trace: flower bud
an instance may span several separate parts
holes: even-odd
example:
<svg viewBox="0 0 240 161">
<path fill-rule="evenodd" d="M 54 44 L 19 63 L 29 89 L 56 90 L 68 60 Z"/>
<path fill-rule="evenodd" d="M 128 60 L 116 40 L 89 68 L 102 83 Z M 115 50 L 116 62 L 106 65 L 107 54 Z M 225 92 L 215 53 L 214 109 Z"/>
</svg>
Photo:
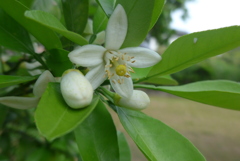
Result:
<svg viewBox="0 0 240 161">
<path fill-rule="evenodd" d="M 122 107 L 123 107 L 135 110 L 142 110 L 148 107 L 148 106 L 150 102 L 150 100 L 148 96 L 145 92 L 138 90 L 133 90 L 133 93 L 131 97 L 129 98 L 122 97 L 118 103 L 116 104 L 118 105 Z"/>
<path fill-rule="evenodd" d="M 90 83 L 89 82 L 79 70 L 73 69 L 69 69 L 63 73 L 62 79 L 60 85 L 61 91 L 64 99 L 67 104 L 71 107 L 75 109 L 82 108 L 87 106 L 91 103 L 93 95 L 93 89 Z"/>
</svg>

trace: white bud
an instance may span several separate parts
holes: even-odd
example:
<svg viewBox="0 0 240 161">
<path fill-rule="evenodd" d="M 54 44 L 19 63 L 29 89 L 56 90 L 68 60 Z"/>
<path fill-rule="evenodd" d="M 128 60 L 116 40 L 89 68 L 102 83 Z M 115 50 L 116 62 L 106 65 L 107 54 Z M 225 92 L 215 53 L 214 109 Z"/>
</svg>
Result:
<svg viewBox="0 0 240 161">
<path fill-rule="evenodd" d="M 89 105 L 91 103 L 93 95 L 93 89 L 90 83 L 84 76 L 81 72 L 75 69 L 69 69 L 63 73 L 63 76 L 60 85 L 62 94 L 65 101 L 69 106 L 76 109 L 85 107 Z"/>
<path fill-rule="evenodd" d="M 122 97 L 118 103 L 117 103 L 119 106 L 135 110 L 142 110 L 146 108 L 147 108 L 150 103 L 150 100 L 148 96 L 145 92 L 138 90 L 133 90 L 133 93 L 131 97 L 129 98 Z"/>
</svg>

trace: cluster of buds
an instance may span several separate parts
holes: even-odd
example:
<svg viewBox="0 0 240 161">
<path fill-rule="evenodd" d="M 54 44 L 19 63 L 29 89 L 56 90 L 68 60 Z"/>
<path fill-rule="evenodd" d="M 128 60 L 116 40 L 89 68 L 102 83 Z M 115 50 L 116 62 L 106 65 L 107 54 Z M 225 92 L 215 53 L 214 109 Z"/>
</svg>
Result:
<svg viewBox="0 0 240 161">
<path fill-rule="evenodd" d="M 63 73 L 60 83 L 60 87 L 62 95 L 65 101 L 69 107 L 76 109 L 83 108 L 87 106 L 91 103 L 93 95 L 93 89 L 91 84 L 79 70 L 73 69 L 69 69 Z M 33 108 L 37 107 L 41 97 L 46 89 L 49 82 L 56 82 L 56 78 L 54 78 L 52 74 L 47 70 L 41 74 L 37 80 L 33 88 L 33 97 L 19 97 L 15 96 L 1 97 L 0 99 L 0 103 L 13 108 L 20 109 L 26 109 Z M 119 99 L 114 101 L 115 104 L 119 106 L 135 110 L 140 110 L 144 109 L 149 105 L 150 101 L 148 96 L 145 92 L 137 90 L 133 90 L 133 94 L 129 97 L 122 97 L 117 94 Z"/>
<path fill-rule="evenodd" d="M 68 105 L 69 106 L 76 109 L 80 108 L 84 108 L 90 104 L 93 96 L 93 89 L 90 83 L 89 82 L 79 70 L 73 69 L 69 69 L 63 73 L 60 86 L 62 95 L 65 101 Z M 115 100 L 114 103 L 119 106 L 135 110 L 141 110 L 147 108 L 150 102 L 150 100 L 148 96 L 145 92 L 138 90 L 133 90 L 133 93 L 130 98 L 118 96 L 119 99 Z"/>
</svg>

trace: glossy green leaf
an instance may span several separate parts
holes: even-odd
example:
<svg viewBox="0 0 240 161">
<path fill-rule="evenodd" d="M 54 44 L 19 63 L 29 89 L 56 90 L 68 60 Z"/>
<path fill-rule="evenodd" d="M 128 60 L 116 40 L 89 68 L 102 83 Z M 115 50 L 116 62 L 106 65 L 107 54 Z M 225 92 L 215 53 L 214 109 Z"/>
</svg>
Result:
<svg viewBox="0 0 240 161">
<path fill-rule="evenodd" d="M 115 0 L 96 0 L 101 7 L 108 17 L 110 17 L 110 16 L 112 13 L 114 9 L 115 4 Z"/>
<path fill-rule="evenodd" d="M 150 85 L 137 85 L 134 87 L 139 88 L 145 88 L 162 91 L 185 98 L 195 101 L 224 108 L 236 110 L 240 110 L 240 106 L 239 102 L 240 98 L 240 84 L 232 81 L 218 80 L 220 81 L 204 81 L 178 86 L 172 86 L 174 87 L 168 86 L 163 87 L 161 86 L 157 87 Z"/>
<path fill-rule="evenodd" d="M 155 2 L 153 10 L 152 18 L 149 30 L 152 28 L 158 19 L 162 11 L 163 7 L 165 3 L 165 0 L 154 0 Z"/>
<path fill-rule="evenodd" d="M 36 54 L 32 45 L 32 41 L 30 39 L 28 32 L 18 23 L 11 17 L 1 9 L 0 10 L 0 45 L 4 46 L 13 50 L 14 50 L 27 53 L 30 54 L 37 60 L 47 69 L 47 68 L 44 62 L 40 57 L 40 56 Z"/>
<path fill-rule="evenodd" d="M 17 0 L 20 2 L 24 5 L 29 8 L 31 8 L 32 5 L 34 0 Z"/>
<path fill-rule="evenodd" d="M 61 48 L 62 46 L 60 41 L 56 34 L 50 29 L 25 17 L 24 14 L 28 9 L 27 7 L 26 7 L 18 1 L 16 0 L 9 0 L 5 1 L 0 1 L 0 7 L 14 19 L 26 29 L 41 43 L 48 49 L 57 48 Z M 14 5 L 14 10 L 13 8 Z"/>
<path fill-rule="evenodd" d="M 36 79 L 36 77 L 28 76 L 16 76 L 4 75 L 0 75 L 0 88 L 6 87 L 22 83 L 31 81 Z"/>
<path fill-rule="evenodd" d="M 93 23 L 93 33 L 96 34 L 106 29 L 107 24 L 108 20 L 108 18 L 100 7 L 99 7 L 96 12 L 94 16 Z"/>
<path fill-rule="evenodd" d="M 67 30 L 61 23 L 57 18 L 50 14 L 46 12 L 42 11 L 35 10 L 33 11 L 26 11 L 25 14 L 26 17 L 37 22 L 37 23 L 45 26 L 55 31 L 60 34 L 61 34 L 70 40 L 76 43 L 77 44 L 81 45 L 85 45 L 88 43 L 87 40 L 80 35 L 73 32 Z"/>
<path fill-rule="evenodd" d="M 93 110 L 97 104 L 100 97 L 96 96 L 95 95 L 92 101 L 92 102 L 89 106 L 82 109 L 76 110 L 73 109 L 68 106 L 63 99 L 61 94 L 60 87 L 59 83 L 49 83 L 47 88 L 42 97 L 39 103 L 35 113 L 35 119 L 37 127 L 40 133 L 44 136 L 49 140 L 52 140 L 65 134 L 69 132 L 79 125 Z"/>
<path fill-rule="evenodd" d="M 131 154 L 129 146 L 125 137 L 123 133 L 119 131 L 117 133 L 118 139 L 119 149 L 120 155 L 120 159 L 118 160 L 123 161 L 131 161 Z"/>
<path fill-rule="evenodd" d="M 139 46 L 145 38 L 147 36 L 151 22 L 151 18 L 153 13 L 153 10 L 155 2 L 154 0 L 132 0 L 130 4 L 129 1 L 130 0 L 117 0 L 116 3 L 117 4 L 121 4 L 125 10 L 128 20 L 128 29 L 126 37 L 124 42 L 121 48 L 137 46 Z"/>
<path fill-rule="evenodd" d="M 174 73 L 184 69 L 203 60 L 208 58 L 225 52 L 240 46 L 240 26 L 233 26 L 219 29 L 204 31 L 190 34 L 180 37 L 169 46 L 162 56 L 162 60 L 157 64 L 153 67 L 148 76 L 164 75 Z"/>
<path fill-rule="evenodd" d="M 87 0 L 61 0 L 62 2 L 63 13 L 65 21 L 66 26 L 68 30 L 72 31 L 79 34 L 82 34 L 86 25 L 88 19 L 88 15 L 89 1 Z"/>
<path fill-rule="evenodd" d="M 117 135 L 116 129 L 110 114 L 109 113 L 104 104 L 100 101 L 99 100 L 98 104 L 94 110 L 74 131 L 78 146 L 80 155 L 84 161 L 104 161 L 108 160 L 111 161 L 115 160 L 119 160 L 119 153 Z"/>
<path fill-rule="evenodd" d="M 169 75 L 165 75 L 163 76 L 159 76 L 150 78 L 144 81 L 146 83 L 148 83 L 160 85 L 178 85 L 178 82 Z"/>
<path fill-rule="evenodd" d="M 117 107 L 117 112 L 121 122 L 124 127 L 128 133 L 140 149 L 145 155 L 149 160 L 156 161 L 205 161 L 205 160 L 201 153 L 194 147 L 192 143 L 185 138 L 183 136 L 160 121 L 150 117 L 139 111 L 136 111 L 123 108 Z"/>
<path fill-rule="evenodd" d="M 12 18 L 1 9 L 0 10 L 0 45 L 1 45 L 14 50 L 31 54 L 35 54 L 34 51 L 28 32 L 19 24 Z"/>
<path fill-rule="evenodd" d="M 134 73 L 131 73 L 131 78 L 137 80 L 145 79 L 147 76 L 149 72 L 152 68 L 153 67 L 141 68 L 133 68 L 135 67 L 131 68 L 134 70 Z"/>
<path fill-rule="evenodd" d="M 56 17 L 57 19 L 62 20 L 62 5 L 60 1 L 61 0 L 34 0 L 34 2 L 31 7 L 31 10 L 39 10 L 44 11 L 50 13 Z"/>
<path fill-rule="evenodd" d="M 64 71 L 68 69 L 72 68 L 72 65 L 73 66 L 68 57 L 68 51 L 61 49 L 53 49 L 48 51 L 47 50 L 46 62 L 50 70 L 56 78 L 57 77 L 61 77 Z"/>
</svg>

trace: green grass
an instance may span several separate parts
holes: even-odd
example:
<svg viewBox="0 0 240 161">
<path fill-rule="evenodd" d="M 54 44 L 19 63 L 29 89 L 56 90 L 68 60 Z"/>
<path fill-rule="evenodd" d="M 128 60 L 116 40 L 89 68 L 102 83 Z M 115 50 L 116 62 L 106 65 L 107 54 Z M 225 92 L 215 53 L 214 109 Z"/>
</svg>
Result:
<svg viewBox="0 0 240 161">
<path fill-rule="evenodd" d="M 187 100 L 182 98 L 160 94 L 151 94 L 151 103 L 150 107 L 143 111 L 143 112 L 152 117 L 160 120 L 174 129 L 183 135 L 191 141 L 202 153 L 208 161 L 240 161 L 240 111 L 236 111 L 224 109 L 203 104 Z M 148 161 L 141 153 L 133 142 L 127 134 L 126 136 L 130 144 L 132 153 L 132 161 Z M 117 117 L 114 113 L 115 122 L 119 130 L 124 132 L 126 134 Z"/>
</svg>

